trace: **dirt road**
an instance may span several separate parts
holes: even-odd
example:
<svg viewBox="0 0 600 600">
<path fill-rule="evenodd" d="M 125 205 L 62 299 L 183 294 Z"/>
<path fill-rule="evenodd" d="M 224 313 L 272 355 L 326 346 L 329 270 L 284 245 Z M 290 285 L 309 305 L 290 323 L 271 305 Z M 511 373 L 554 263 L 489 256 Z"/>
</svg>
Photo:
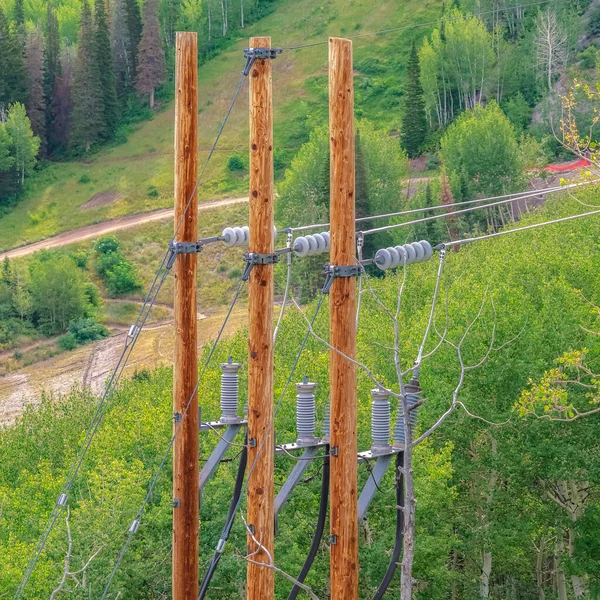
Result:
<svg viewBox="0 0 600 600">
<path fill-rule="evenodd" d="M 0 261 L 7 257 L 11 259 L 28 255 L 43 249 L 49 249 L 63 246 L 91 239 L 120 230 L 131 228 L 151 222 L 172 218 L 174 209 L 162 209 L 155 211 L 122 217 L 112 220 L 71 230 L 41 241 L 23 246 L 0 254 Z M 248 197 L 241 198 L 231 198 L 210 202 L 199 204 L 199 210 L 207 210 L 239 203 L 248 202 Z"/>
</svg>

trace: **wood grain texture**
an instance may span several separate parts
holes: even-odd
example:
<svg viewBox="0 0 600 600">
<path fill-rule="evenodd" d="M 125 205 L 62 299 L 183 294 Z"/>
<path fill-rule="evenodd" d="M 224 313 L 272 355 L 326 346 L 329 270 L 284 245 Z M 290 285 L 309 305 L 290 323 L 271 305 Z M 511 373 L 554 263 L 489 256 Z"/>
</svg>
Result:
<svg viewBox="0 0 600 600">
<path fill-rule="evenodd" d="M 256 439 L 256 445 L 248 449 L 248 468 L 255 468 L 250 476 L 248 491 L 248 524 L 254 527 L 256 537 L 263 545 L 251 559 L 258 562 L 270 563 L 265 549 L 273 556 L 274 532 L 274 441 L 271 423 L 273 416 L 273 329 L 274 265 L 255 265 L 250 275 L 249 289 L 248 437 Z M 273 167 L 273 144 L 271 60 L 256 60 L 250 74 L 250 252 L 265 254 L 274 252 L 273 226 L 274 222 Z M 247 563 L 247 600 L 272 600 L 274 596 L 274 573 L 272 569 Z M 271 37 L 256 37 L 250 39 L 250 47 L 271 47 Z M 249 553 L 257 551 L 256 544 L 248 537 Z"/>
<path fill-rule="evenodd" d="M 175 347 L 173 412 L 183 414 L 193 393 L 195 393 L 174 443 L 173 452 L 173 495 L 181 504 L 173 509 L 173 600 L 197 600 L 198 591 L 199 521 L 199 486 L 198 395 L 194 390 L 198 381 L 197 352 L 197 293 L 196 284 L 197 254 L 181 254 L 176 259 L 173 270 L 174 276 Z M 175 160 L 175 224 L 177 241 L 197 241 L 198 195 L 194 192 L 198 173 L 198 94 L 197 33 L 176 33 Z"/>
<path fill-rule="evenodd" d="M 331 509 L 331 534 L 337 538 L 331 546 L 330 571 L 332 600 L 357 600 L 358 596 L 357 427 L 356 371 L 354 365 L 338 353 L 330 350 L 331 448 L 337 448 L 338 456 L 331 456 L 330 479 Z M 329 38 L 329 103 L 330 125 L 330 181 L 331 265 L 341 266 L 356 265 L 355 218 L 355 166 L 352 43 L 347 39 Z M 330 290 L 330 344 L 353 359 L 356 355 L 356 278 L 336 278 Z"/>
</svg>

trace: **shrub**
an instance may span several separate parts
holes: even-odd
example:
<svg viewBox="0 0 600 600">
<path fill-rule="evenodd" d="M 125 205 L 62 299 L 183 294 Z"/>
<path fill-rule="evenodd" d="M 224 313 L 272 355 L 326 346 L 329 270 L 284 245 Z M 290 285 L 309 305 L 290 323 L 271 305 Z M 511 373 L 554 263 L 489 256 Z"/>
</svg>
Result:
<svg viewBox="0 0 600 600">
<path fill-rule="evenodd" d="M 581 62 L 581 66 L 585 69 L 591 69 L 595 67 L 597 63 L 599 52 L 594 46 L 591 45 L 578 55 Z"/>
<path fill-rule="evenodd" d="M 76 339 L 72 333 L 68 333 L 61 336 L 58 340 L 58 344 L 59 348 L 65 351 L 69 351 L 74 349 L 78 346 Z"/>
<path fill-rule="evenodd" d="M 81 184 L 86 184 L 90 183 L 91 179 L 90 178 L 87 174 L 82 174 L 78 181 Z"/>
<path fill-rule="evenodd" d="M 159 193 L 158 189 L 154 186 L 150 186 L 148 187 L 147 196 L 150 198 L 157 198 L 159 197 Z"/>
<path fill-rule="evenodd" d="M 77 344 L 83 344 L 107 337 L 109 333 L 107 328 L 102 324 L 92 318 L 81 318 L 70 322 L 67 335 L 71 335 Z"/>
<path fill-rule="evenodd" d="M 106 236 L 99 239 L 95 246 L 95 249 L 98 254 L 106 254 L 113 253 L 118 251 L 120 247 L 120 243 L 115 236 Z"/>
<path fill-rule="evenodd" d="M 245 166 L 244 161 L 239 155 L 232 155 L 229 159 L 227 165 L 228 170 L 233 172 L 237 171 L 241 171 L 245 170 Z"/>
<path fill-rule="evenodd" d="M 75 251 L 71 253 L 71 257 L 77 266 L 82 269 L 86 269 L 88 264 L 89 256 L 86 250 L 81 250 L 79 251 Z"/>
<path fill-rule="evenodd" d="M 111 296 L 120 295 L 132 292 L 137 291 L 141 288 L 134 265 L 121 256 L 121 260 L 109 270 L 106 271 L 105 277 L 105 281 L 108 291 Z"/>
</svg>

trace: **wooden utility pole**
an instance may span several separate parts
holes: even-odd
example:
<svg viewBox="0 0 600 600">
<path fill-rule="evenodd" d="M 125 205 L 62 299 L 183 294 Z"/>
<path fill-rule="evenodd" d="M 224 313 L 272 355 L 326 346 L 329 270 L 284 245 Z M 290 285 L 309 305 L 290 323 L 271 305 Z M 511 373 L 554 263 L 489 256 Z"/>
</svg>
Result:
<svg viewBox="0 0 600 600">
<path fill-rule="evenodd" d="M 354 364 L 332 349 L 330 353 L 331 445 L 330 485 L 331 495 L 331 549 L 330 562 L 331 600 L 358 600 L 358 590 L 357 425 L 356 373 Z M 352 50 L 351 40 L 330 37 L 329 44 L 330 179 L 331 266 L 356 266 L 354 104 Z M 351 359 L 356 357 L 356 277 L 335 277 L 330 289 L 330 342 L 333 347 Z"/>
<path fill-rule="evenodd" d="M 174 363 L 174 427 L 179 429 L 173 448 L 173 571 L 172 594 L 173 600 L 197 600 L 198 591 L 199 521 L 199 484 L 198 399 L 196 386 L 198 381 L 197 352 L 197 254 L 183 253 L 177 256 L 174 265 L 175 358 Z M 177 32 L 176 36 L 175 107 L 175 242 L 196 242 L 198 237 L 197 226 L 198 212 L 197 195 L 195 189 L 198 172 L 198 65 L 197 34 Z"/>
<path fill-rule="evenodd" d="M 273 558 L 274 534 L 274 443 L 272 422 L 273 414 L 273 330 L 274 264 L 254 264 L 249 280 L 248 436 L 248 467 L 253 470 L 249 480 L 248 493 L 247 523 L 260 543 L 260 548 L 248 535 L 248 547 L 254 562 L 269 564 L 269 553 Z M 274 253 L 273 141 L 271 59 L 259 59 L 254 62 L 250 74 L 250 230 L 249 251 L 258 255 L 266 255 Z M 247 563 L 247 600 L 272 600 L 274 596 L 274 573 L 273 568 Z M 250 38 L 250 48 L 271 48 L 271 37 Z"/>
</svg>

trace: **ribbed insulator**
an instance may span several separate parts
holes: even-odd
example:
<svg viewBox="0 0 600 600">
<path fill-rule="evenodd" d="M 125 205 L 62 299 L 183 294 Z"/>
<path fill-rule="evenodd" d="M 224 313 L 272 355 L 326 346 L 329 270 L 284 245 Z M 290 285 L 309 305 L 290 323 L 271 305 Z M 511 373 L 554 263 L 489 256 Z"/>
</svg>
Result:
<svg viewBox="0 0 600 600">
<path fill-rule="evenodd" d="M 323 441 L 328 442 L 330 441 L 330 407 L 329 402 L 326 409 L 323 425 Z"/>
<path fill-rule="evenodd" d="M 320 233 L 298 237 L 294 240 L 293 247 L 294 254 L 299 258 L 316 255 L 328 252 L 330 249 L 330 232 L 323 232 Z"/>
<path fill-rule="evenodd" d="M 375 264 L 381 270 L 385 270 L 415 263 L 424 262 L 432 258 L 433 250 L 430 243 L 425 240 L 410 244 L 406 244 L 402 246 L 389 247 L 378 250 L 375 257 Z"/>
<path fill-rule="evenodd" d="M 394 438 L 395 446 L 405 446 L 406 442 L 404 430 L 404 417 L 401 403 L 399 403 L 396 423 L 394 430 Z M 418 380 L 413 379 L 405 386 L 405 390 L 409 407 L 409 408 L 415 405 L 419 401 L 421 389 Z M 410 423 L 411 431 L 414 432 L 417 424 L 418 413 L 419 409 L 410 410 Z"/>
<path fill-rule="evenodd" d="M 297 444 L 302 445 L 312 445 L 317 441 L 315 436 L 316 422 L 316 415 L 315 392 L 317 384 L 309 382 L 305 375 L 303 382 L 296 384 L 297 392 L 296 400 L 297 434 L 298 432 Z"/>
<path fill-rule="evenodd" d="M 241 420 L 237 413 L 239 398 L 239 371 L 242 365 L 239 363 L 233 363 L 230 356 L 228 362 L 221 364 L 222 373 L 221 378 L 221 398 L 220 402 L 221 410 L 221 421 L 225 423 L 237 423 Z"/>
<path fill-rule="evenodd" d="M 391 419 L 390 412 L 389 392 L 381 389 L 372 389 L 371 394 L 373 399 L 372 404 L 372 439 L 373 441 L 371 451 L 375 455 L 388 453 L 391 447 L 389 442 L 390 438 Z"/>
</svg>

